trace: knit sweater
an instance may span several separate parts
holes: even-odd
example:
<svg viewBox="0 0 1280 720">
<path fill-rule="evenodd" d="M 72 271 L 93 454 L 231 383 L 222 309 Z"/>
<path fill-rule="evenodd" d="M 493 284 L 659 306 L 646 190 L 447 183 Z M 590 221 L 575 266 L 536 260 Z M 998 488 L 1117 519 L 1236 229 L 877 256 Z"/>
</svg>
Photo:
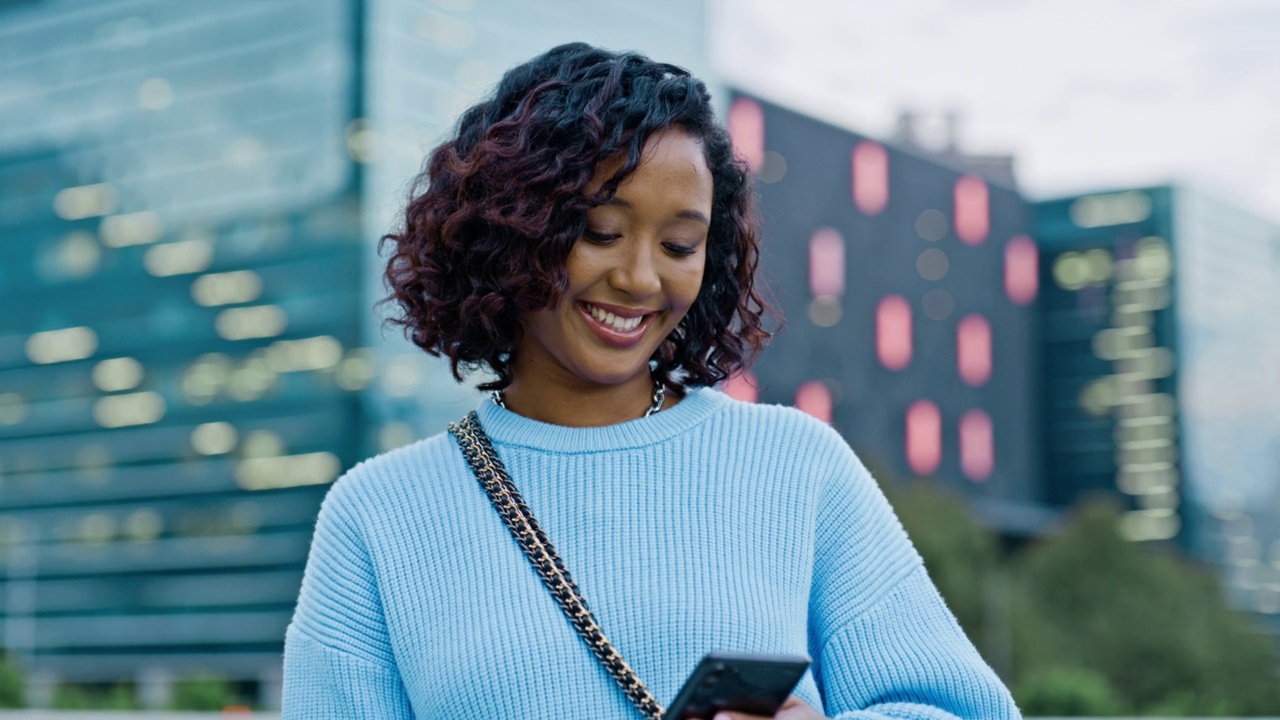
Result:
<svg viewBox="0 0 1280 720">
<path fill-rule="evenodd" d="M 668 704 L 702 656 L 711 650 L 808 655 L 814 662 L 794 694 L 837 720 L 966 718 L 996 720 L 1020 717 L 1010 695 L 962 632 L 882 493 L 847 444 L 832 428 L 792 408 L 738 402 L 712 389 L 693 389 L 679 404 L 646 418 L 604 427 L 569 428 L 527 419 L 484 400 L 478 416 L 531 510 L 557 548 L 605 633 L 661 703 Z M 441 434 L 361 463 L 333 484 L 319 514 L 298 604 L 286 636 L 283 716 L 286 720 L 352 718 L 577 718 L 635 720 L 639 715 L 562 614 L 472 475 L 451 435 Z"/>
</svg>

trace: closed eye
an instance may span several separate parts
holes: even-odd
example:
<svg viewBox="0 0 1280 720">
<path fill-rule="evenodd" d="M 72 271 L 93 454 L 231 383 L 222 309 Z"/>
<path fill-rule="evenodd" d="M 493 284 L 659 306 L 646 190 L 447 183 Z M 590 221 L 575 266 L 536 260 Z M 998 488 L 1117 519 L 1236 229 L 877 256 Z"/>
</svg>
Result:
<svg viewBox="0 0 1280 720">
<path fill-rule="evenodd" d="M 698 249 L 698 245 L 684 245 L 669 243 L 664 245 L 668 252 L 677 256 L 689 256 L 695 254 Z"/>
<path fill-rule="evenodd" d="M 604 233 L 589 229 L 585 229 L 582 235 L 593 242 L 602 243 L 607 243 L 622 238 L 621 234 L 615 233 Z"/>
</svg>

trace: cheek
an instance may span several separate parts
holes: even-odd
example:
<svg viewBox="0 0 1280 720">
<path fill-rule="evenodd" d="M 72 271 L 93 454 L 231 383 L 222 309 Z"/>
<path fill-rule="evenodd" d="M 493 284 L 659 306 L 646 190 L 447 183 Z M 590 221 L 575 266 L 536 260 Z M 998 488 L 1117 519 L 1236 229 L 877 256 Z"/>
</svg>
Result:
<svg viewBox="0 0 1280 720">
<path fill-rule="evenodd" d="M 600 257 L 601 253 L 595 251 L 599 248 L 592 248 L 579 241 L 574 245 L 566 259 L 565 268 L 567 283 L 566 295 L 570 295 L 593 284 L 602 273 L 602 268 L 605 264 Z"/>
<path fill-rule="evenodd" d="M 680 309 L 682 314 L 689 309 L 696 300 L 701 288 L 705 270 L 704 264 L 699 264 L 694 267 L 682 268 L 679 273 L 675 274 L 671 285 L 671 294 L 673 303 Z"/>
</svg>

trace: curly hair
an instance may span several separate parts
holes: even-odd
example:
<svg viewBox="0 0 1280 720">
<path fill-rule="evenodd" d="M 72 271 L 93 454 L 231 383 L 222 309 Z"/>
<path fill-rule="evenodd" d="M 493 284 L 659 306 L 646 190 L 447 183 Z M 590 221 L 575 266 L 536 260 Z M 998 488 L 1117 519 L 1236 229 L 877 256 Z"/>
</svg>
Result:
<svg viewBox="0 0 1280 720">
<path fill-rule="evenodd" d="M 658 130 L 676 126 L 700 141 L 713 181 L 713 200 L 703 284 L 691 309 L 650 358 L 655 376 L 675 387 L 713 385 L 748 365 L 771 337 L 762 317 L 774 313 L 755 286 L 760 231 L 753 186 L 744 163 L 734 157 L 729 135 L 715 117 L 706 86 L 684 69 L 633 53 L 615 53 L 582 43 L 560 45 L 506 72 L 492 96 L 462 113 L 454 136 L 433 150 L 422 173 L 412 183 L 400 231 L 383 236 L 379 249 L 391 243 L 384 279 L 399 313 L 387 321 L 402 326 L 407 338 L 430 355 L 449 357 L 454 377 L 462 381 L 461 369 L 489 369 L 497 378 L 478 387 L 498 390 L 510 384 L 512 353 L 522 334 L 521 315 L 554 305 L 567 288 L 567 256 L 586 228 L 586 211 L 609 201 L 622 181 L 639 165 L 647 138 Z M 620 168 L 593 194 L 586 191 L 600 163 L 607 158 L 626 156 Z"/>
</svg>

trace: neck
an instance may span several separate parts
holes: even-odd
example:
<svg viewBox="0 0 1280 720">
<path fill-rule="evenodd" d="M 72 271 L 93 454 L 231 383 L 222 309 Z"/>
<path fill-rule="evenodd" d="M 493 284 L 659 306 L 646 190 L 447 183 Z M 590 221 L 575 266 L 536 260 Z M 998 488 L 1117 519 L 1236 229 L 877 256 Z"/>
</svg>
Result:
<svg viewBox="0 0 1280 720">
<path fill-rule="evenodd" d="M 511 411 L 534 420 L 569 427 L 599 427 L 633 420 L 644 416 L 652 405 L 654 388 L 653 380 L 647 371 L 620 383 L 604 385 L 586 382 L 579 378 L 552 378 L 544 375 L 534 376 L 517 372 L 513 373 L 513 381 L 502 393 L 504 405 Z M 669 392 L 662 407 L 669 407 L 678 400 Z"/>
</svg>

